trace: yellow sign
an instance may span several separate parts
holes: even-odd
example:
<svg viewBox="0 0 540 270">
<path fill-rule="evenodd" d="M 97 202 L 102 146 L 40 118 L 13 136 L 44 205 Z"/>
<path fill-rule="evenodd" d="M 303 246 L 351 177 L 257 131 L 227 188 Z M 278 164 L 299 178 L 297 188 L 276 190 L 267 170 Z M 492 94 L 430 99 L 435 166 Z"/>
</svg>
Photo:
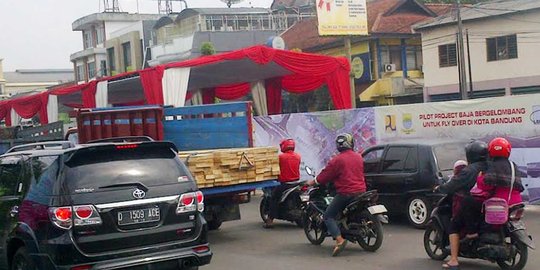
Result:
<svg viewBox="0 0 540 270">
<path fill-rule="evenodd" d="M 316 0 L 317 2 L 318 27 L 319 35 L 368 35 L 366 0 Z"/>
</svg>

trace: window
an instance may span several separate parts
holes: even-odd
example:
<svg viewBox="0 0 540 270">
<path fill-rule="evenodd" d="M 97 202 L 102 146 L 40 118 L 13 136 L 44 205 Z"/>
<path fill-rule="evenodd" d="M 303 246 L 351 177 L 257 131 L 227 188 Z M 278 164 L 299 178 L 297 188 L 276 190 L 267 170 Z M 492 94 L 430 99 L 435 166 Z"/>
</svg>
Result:
<svg viewBox="0 0 540 270">
<path fill-rule="evenodd" d="M 93 47 L 92 32 L 90 31 L 84 31 L 83 34 L 83 39 L 84 49 L 92 48 Z"/>
<path fill-rule="evenodd" d="M 394 171 L 402 171 L 404 170 L 406 161 L 409 151 L 410 148 L 406 147 L 391 147 L 388 151 L 384 159 L 383 166 L 383 171 L 389 172 Z"/>
<path fill-rule="evenodd" d="M 487 61 L 496 61 L 501 60 L 518 58 L 517 45 L 517 35 L 509 35 L 505 36 L 490 38 L 486 38 L 487 46 Z"/>
<path fill-rule="evenodd" d="M 368 152 L 363 155 L 364 163 L 364 172 L 367 173 L 377 173 L 379 169 L 380 161 L 384 151 L 384 148 L 377 148 Z"/>
<path fill-rule="evenodd" d="M 123 71 L 131 71 L 132 67 L 131 68 L 132 63 L 131 54 L 131 46 L 129 42 L 127 42 L 122 44 L 123 56 L 124 66 L 125 70 Z"/>
<path fill-rule="evenodd" d="M 17 186 L 22 175 L 22 163 L 19 157 L 7 157 L 0 159 L 0 197 L 7 196 L 12 196 L 17 194 Z"/>
<path fill-rule="evenodd" d="M 76 68 L 76 77 L 77 81 L 83 81 L 85 80 L 84 67 L 83 65 L 78 65 Z"/>
<path fill-rule="evenodd" d="M 94 78 L 96 75 L 96 66 L 95 62 L 91 62 L 87 64 L 88 74 L 89 79 Z"/>
<path fill-rule="evenodd" d="M 95 43 L 99 44 L 102 44 L 104 41 L 104 28 L 102 27 L 97 27 L 96 30 L 96 36 L 97 42 Z"/>
<path fill-rule="evenodd" d="M 402 69 L 401 52 L 401 46 L 381 46 L 381 58 L 383 65 L 386 64 L 395 64 L 396 66 L 396 70 L 400 70 Z"/>
<path fill-rule="evenodd" d="M 406 51 L 407 66 L 409 70 L 418 70 L 421 68 L 422 62 L 422 53 L 421 46 L 407 46 Z"/>
<path fill-rule="evenodd" d="M 116 64 L 115 60 L 116 60 L 114 47 L 112 48 L 108 48 L 107 51 L 108 62 L 109 64 L 111 74 L 109 75 L 112 75 L 112 72 L 116 71 Z"/>
<path fill-rule="evenodd" d="M 53 191 L 55 183 L 57 179 L 58 169 L 59 165 L 58 156 L 41 156 L 39 157 L 35 157 L 31 159 L 31 167 L 34 177 L 35 182 L 31 183 L 29 191 L 25 199 L 44 205 L 47 205 L 50 196 L 55 195 Z"/>
<path fill-rule="evenodd" d="M 465 150 L 464 144 L 454 143 L 445 144 L 437 145 L 433 147 L 433 152 L 437 162 L 439 170 L 443 171 L 446 170 L 452 170 L 454 162 L 461 159 L 466 160 Z"/>
<path fill-rule="evenodd" d="M 416 148 L 409 148 L 409 149 L 406 161 L 405 160 L 404 171 L 407 172 L 413 172 L 417 171 L 418 167 L 418 149 Z"/>
<path fill-rule="evenodd" d="M 105 59 L 104 61 L 103 59 L 100 63 L 100 76 L 106 76 L 108 74 L 107 71 L 107 67 Z"/>
<path fill-rule="evenodd" d="M 456 44 L 454 43 L 454 44 L 439 45 L 439 65 L 440 67 L 444 67 L 457 66 Z"/>
</svg>

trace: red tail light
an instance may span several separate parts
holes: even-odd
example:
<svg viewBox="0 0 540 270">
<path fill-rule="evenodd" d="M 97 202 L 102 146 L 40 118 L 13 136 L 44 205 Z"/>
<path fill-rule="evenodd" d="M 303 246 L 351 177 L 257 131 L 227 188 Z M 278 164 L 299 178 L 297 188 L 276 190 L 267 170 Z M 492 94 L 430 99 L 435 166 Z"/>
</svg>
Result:
<svg viewBox="0 0 540 270">
<path fill-rule="evenodd" d="M 117 150 L 128 149 L 133 149 L 138 147 L 138 144 L 126 144 L 122 145 L 117 145 L 116 148 Z"/>
<path fill-rule="evenodd" d="M 204 196 L 202 192 L 201 191 L 197 191 L 196 193 L 197 203 L 197 209 L 199 212 L 203 212 L 204 210 Z"/>
<path fill-rule="evenodd" d="M 304 192 L 308 190 L 309 188 L 309 186 L 305 185 L 306 186 L 303 186 L 299 189 L 303 192 Z"/>
<path fill-rule="evenodd" d="M 181 200 L 183 205 L 185 206 L 189 206 L 193 204 L 194 202 L 194 198 L 193 193 L 183 194 Z"/>
<path fill-rule="evenodd" d="M 64 207 L 58 207 L 50 208 L 49 211 L 51 220 L 57 227 L 68 230 L 74 225 L 76 226 L 97 225 L 102 223 L 101 217 L 93 205 L 80 205 L 82 206 Z"/>
<path fill-rule="evenodd" d="M 82 265 L 80 266 L 76 266 L 71 268 L 71 270 L 88 270 L 92 268 L 92 265 Z"/>
<path fill-rule="evenodd" d="M 203 253 L 209 251 L 209 247 L 207 246 L 199 246 L 192 249 L 192 250 L 197 253 Z"/>
<path fill-rule="evenodd" d="M 511 212 L 509 218 L 510 220 L 515 221 L 520 220 L 524 215 L 525 210 L 524 208 L 520 208 Z"/>
<path fill-rule="evenodd" d="M 180 196 L 179 202 L 177 206 L 176 213 L 178 214 L 190 212 L 193 212 L 197 210 L 197 206 L 195 202 L 196 198 L 194 197 L 196 197 L 195 193 L 185 193 Z"/>
</svg>

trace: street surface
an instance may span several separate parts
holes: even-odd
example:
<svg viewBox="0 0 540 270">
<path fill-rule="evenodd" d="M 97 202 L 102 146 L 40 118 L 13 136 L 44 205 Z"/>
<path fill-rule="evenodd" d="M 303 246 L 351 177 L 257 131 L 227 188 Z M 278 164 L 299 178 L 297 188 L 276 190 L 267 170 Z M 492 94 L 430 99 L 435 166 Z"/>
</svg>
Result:
<svg viewBox="0 0 540 270">
<path fill-rule="evenodd" d="M 424 250 L 422 242 L 423 238 L 423 230 L 418 230 L 408 226 L 405 221 L 391 220 L 391 224 L 384 227 L 385 231 L 383 245 L 376 253 L 365 252 L 358 245 L 350 243 L 340 256 L 335 258 L 331 257 L 333 243 L 331 238 L 327 238 L 321 246 L 311 245 L 305 237 L 303 230 L 290 223 L 276 220 L 276 227 L 271 230 L 263 229 L 258 210 L 261 195 L 257 195 L 250 204 L 243 205 L 241 209 L 242 220 L 224 223 L 220 230 L 211 232 L 208 237 L 214 254 L 211 265 L 201 268 L 207 270 L 249 269 L 260 270 L 267 270 L 286 269 L 290 270 L 345 269 L 415 269 L 422 270 L 441 269 L 442 262 L 429 259 Z M 536 245 L 540 247 L 540 206 L 533 206 L 528 208 L 525 219 L 528 230 L 535 240 Z M 497 265 L 479 260 L 461 259 L 461 269 L 499 269 Z M 540 251 L 529 250 L 529 258 L 526 269 L 540 269 Z"/>
</svg>

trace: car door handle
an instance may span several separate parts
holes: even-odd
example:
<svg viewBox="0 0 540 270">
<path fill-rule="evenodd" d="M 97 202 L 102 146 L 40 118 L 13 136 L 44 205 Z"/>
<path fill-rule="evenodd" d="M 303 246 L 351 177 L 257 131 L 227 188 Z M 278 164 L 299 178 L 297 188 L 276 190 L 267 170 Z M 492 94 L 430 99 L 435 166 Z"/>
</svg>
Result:
<svg viewBox="0 0 540 270">
<path fill-rule="evenodd" d="M 10 216 L 13 217 L 17 216 L 19 212 L 19 208 L 18 206 L 14 206 L 10 211 Z"/>
</svg>

